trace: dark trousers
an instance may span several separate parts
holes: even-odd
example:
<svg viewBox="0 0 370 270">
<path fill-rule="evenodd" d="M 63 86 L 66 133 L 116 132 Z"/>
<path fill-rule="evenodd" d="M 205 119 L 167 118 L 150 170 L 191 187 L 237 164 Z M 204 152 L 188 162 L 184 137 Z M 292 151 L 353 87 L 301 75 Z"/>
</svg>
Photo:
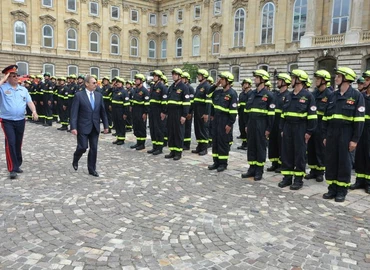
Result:
<svg viewBox="0 0 370 270">
<path fill-rule="evenodd" d="M 12 120 L 0 119 L 2 128 L 4 132 L 5 138 L 5 147 L 7 166 L 9 172 L 15 171 L 19 171 L 21 165 L 23 160 L 22 157 L 21 147 L 25 128 L 25 120 L 13 121 Z"/>
<path fill-rule="evenodd" d="M 164 144 L 164 121 L 161 120 L 161 106 L 152 105 L 150 106 L 149 117 L 149 121 L 150 133 L 153 146 L 154 149 L 162 149 Z"/>
<path fill-rule="evenodd" d="M 145 111 L 144 110 L 144 106 L 140 105 L 134 105 L 132 108 L 133 125 L 134 135 L 135 135 L 137 140 L 137 144 L 140 145 L 145 144 L 146 136 L 147 136 L 146 131 L 146 126 L 147 124 L 145 120 L 144 122 L 142 117 Z"/>
<path fill-rule="evenodd" d="M 132 115 L 131 109 L 130 109 L 127 116 L 126 123 L 126 129 L 131 129 L 133 128 L 133 124 Z M 131 106 L 130 108 L 132 108 Z"/>
<path fill-rule="evenodd" d="M 182 114 L 183 110 L 182 106 L 169 106 L 168 109 L 167 127 L 168 135 L 168 146 L 170 151 L 175 153 L 176 154 L 181 154 L 183 150 L 184 137 L 185 129 L 185 124 L 181 124 L 180 121 Z"/>
<path fill-rule="evenodd" d="M 238 110 L 238 122 L 240 134 L 240 137 L 243 143 L 246 143 L 247 139 L 247 135 L 245 131 L 245 127 L 246 127 L 245 123 L 245 119 L 244 114 L 245 114 L 244 110 L 244 106 Z"/>
<path fill-rule="evenodd" d="M 89 146 L 88 160 L 87 158 L 88 172 L 92 172 L 96 170 L 97 152 L 99 134 L 98 132 L 94 127 L 91 132 L 88 134 L 84 134 L 78 133 L 77 136 L 77 146 L 73 156 L 73 162 L 76 163 L 78 162 Z"/>
<path fill-rule="evenodd" d="M 228 115 L 221 113 L 216 113 L 214 117 L 212 124 L 212 128 L 213 128 L 212 132 L 213 136 L 212 143 L 212 154 L 214 163 L 221 165 L 228 165 L 228 161 L 230 148 L 230 144 L 232 141 L 232 128 L 229 133 L 230 134 L 226 134 L 225 128 L 228 122 Z"/>
<path fill-rule="evenodd" d="M 112 119 L 115 124 L 116 136 L 117 140 L 125 140 L 126 130 L 126 122 L 123 118 L 123 114 L 124 110 L 122 105 L 112 105 L 112 112 L 111 116 L 112 116 L 111 120 L 112 122 Z"/>
<path fill-rule="evenodd" d="M 60 115 L 59 113 L 60 124 L 62 124 L 64 126 L 68 126 L 69 124 L 69 118 L 68 109 L 64 110 L 62 104 L 58 105 L 59 107 L 59 111 Z"/>
<path fill-rule="evenodd" d="M 271 162 L 275 162 L 275 164 L 281 164 L 281 159 L 280 161 L 281 153 L 281 144 L 282 140 L 281 133 L 279 129 L 280 118 L 280 114 L 276 114 L 275 117 L 273 127 L 269 136 L 268 147 L 268 155 L 269 159 Z"/>
<path fill-rule="evenodd" d="M 185 145 L 189 147 L 191 143 L 191 136 L 192 126 L 193 118 L 193 114 L 191 114 L 191 118 L 190 119 L 186 119 L 185 124 L 184 142 L 184 146 Z"/>
<path fill-rule="evenodd" d="M 264 166 L 266 159 L 266 138 L 265 133 L 267 125 L 267 117 L 260 117 L 258 118 L 250 118 L 248 123 L 247 130 L 247 146 L 248 148 L 247 153 L 248 163 L 251 165 L 255 165 L 260 167 Z"/>
<path fill-rule="evenodd" d="M 369 184 L 370 182 L 370 121 L 367 120 L 364 126 L 363 132 L 358 143 L 356 148 L 355 159 L 355 166 L 356 178 L 359 178 L 366 179 Z"/>
<path fill-rule="evenodd" d="M 311 170 L 311 174 L 312 173 L 317 176 L 322 175 L 324 175 L 325 169 L 325 146 L 323 145 L 322 128 L 321 130 L 322 123 L 320 120 L 316 129 L 313 133 L 308 142 L 307 149 L 307 151 L 308 165 Z"/>
<path fill-rule="evenodd" d="M 113 125 L 113 115 L 112 117 L 113 112 L 109 109 L 109 106 L 114 106 L 110 104 L 112 103 L 108 101 L 105 101 L 104 104 L 105 110 L 107 117 L 108 121 L 109 129 L 112 129 Z"/>
<path fill-rule="evenodd" d="M 39 117 L 39 122 L 45 122 L 45 114 L 44 105 L 41 105 L 42 100 L 42 96 L 38 96 L 38 101 L 35 107 L 36 107 L 36 110 Z"/>
<path fill-rule="evenodd" d="M 52 109 L 53 105 L 51 100 L 51 104 L 49 106 L 48 100 L 44 100 L 43 107 L 44 107 L 45 117 L 45 123 L 51 125 L 52 125 L 53 116 Z"/>
<path fill-rule="evenodd" d="M 196 139 L 198 144 L 197 149 L 198 151 L 202 151 L 206 150 L 209 142 L 210 133 L 209 135 L 209 126 L 208 122 L 204 122 L 204 120 L 202 116 L 207 113 L 205 109 L 206 104 L 194 104 L 194 130 Z"/>
<path fill-rule="evenodd" d="M 301 177 L 305 176 L 306 155 L 306 151 L 307 147 L 305 141 L 306 123 L 294 123 L 286 122 L 283 129 L 282 146 L 281 159 L 282 163 L 281 172 L 284 176 L 292 176 Z"/>
</svg>

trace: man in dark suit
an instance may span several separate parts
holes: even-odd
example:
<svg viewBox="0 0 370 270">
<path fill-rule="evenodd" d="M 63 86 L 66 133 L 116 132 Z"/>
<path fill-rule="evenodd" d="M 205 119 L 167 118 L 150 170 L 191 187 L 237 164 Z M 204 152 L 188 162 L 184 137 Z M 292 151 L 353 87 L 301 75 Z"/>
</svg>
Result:
<svg viewBox="0 0 370 270">
<path fill-rule="evenodd" d="M 78 168 L 78 162 L 81 157 L 86 151 L 88 147 L 88 143 L 90 149 L 88 155 L 88 168 L 89 174 L 98 177 L 99 175 L 96 171 L 97 149 L 98 141 L 100 130 L 100 120 L 101 118 L 104 126 L 104 133 L 108 133 L 108 122 L 101 93 L 95 91 L 97 84 L 96 79 L 91 76 L 86 76 L 85 81 L 85 91 L 81 91 L 76 93 L 72 104 L 70 125 L 72 134 L 77 135 L 77 145 L 75 153 L 74 153 L 72 166 L 76 171 Z"/>
</svg>

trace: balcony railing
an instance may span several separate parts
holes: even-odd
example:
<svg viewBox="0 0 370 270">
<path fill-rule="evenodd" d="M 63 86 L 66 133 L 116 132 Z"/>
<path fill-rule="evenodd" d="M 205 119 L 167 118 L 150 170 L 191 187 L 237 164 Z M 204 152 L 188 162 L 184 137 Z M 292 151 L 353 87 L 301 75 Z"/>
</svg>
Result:
<svg viewBox="0 0 370 270">
<path fill-rule="evenodd" d="M 370 42 L 370 31 L 362 31 L 360 35 L 360 42 Z"/>
<path fill-rule="evenodd" d="M 335 45 L 339 45 L 344 44 L 345 36 L 345 34 L 336 34 L 338 35 L 333 35 L 317 36 L 313 38 L 313 46 L 320 46 Z"/>
</svg>

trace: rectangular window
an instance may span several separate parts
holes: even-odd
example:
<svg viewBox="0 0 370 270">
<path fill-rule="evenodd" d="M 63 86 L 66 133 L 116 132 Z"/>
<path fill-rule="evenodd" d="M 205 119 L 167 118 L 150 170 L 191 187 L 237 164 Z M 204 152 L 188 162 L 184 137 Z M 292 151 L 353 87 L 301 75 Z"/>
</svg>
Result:
<svg viewBox="0 0 370 270">
<path fill-rule="evenodd" d="M 200 19 L 201 15 L 201 7 L 202 6 L 198 5 L 194 7 L 194 19 Z"/>
<path fill-rule="evenodd" d="M 215 0 L 214 3 L 214 7 L 213 12 L 215 16 L 220 15 L 221 15 L 221 7 L 222 1 L 220 0 Z"/>
<path fill-rule="evenodd" d="M 100 77 L 99 74 L 99 68 L 97 67 L 91 67 L 90 70 L 90 75 L 95 75 L 99 78 Z"/>
<path fill-rule="evenodd" d="M 138 22 L 139 18 L 138 20 L 138 11 L 136 10 L 131 10 L 131 21 L 134 22 Z"/>
<path fill-rule="evenodd" d="M 155 26 L 157 23 L 157 19 L 156 14 L 152 14 L 152 12 L 149 16 L 149 24 L 153 26 Z"/>
<path fill-rule="evenodd" d="M 163 15 L 162 13 L 162 24 L 163 26 L 167 25 L 168 21 L 168 16 L 165 12 Z"/>
<path fill-rule="evenodd" d="M 44 64 L 43 67 L 43 73 L 46 73 L 47 72 L 51 74 L 51 76 L 54 76 L 55 75 L 54 70 L 55 70 L 55 66 L 52 64 Z"/>
<path fill-rule="evenodd" d="M 131 80 L 134 80 L 135 75 L 139 73 L 139 71 L 137 70 L 131 70 L 130 74 Z"/>
<path fill-rule="evenodd" d="M 233 66 L 235 67 L 231 67 L 231 73 L 233 74 L 234 78 L 234 82 L 238 82 L 240 81 L 239 76 L 239 67 L 237 66 Z"/>
<path fill-rule="evenodd" d="M 178 10 L 177 15 L 177 22 L 182 22 L 183 18 L 183 11 L 182 10 Z"/>
<path fill-rule="evenodd" d="M 17 71 L 18 75 L 20 75 L 21 76 L 29 74 L 28 69 L 28 63 L 26 62 L 16 62 L 16 64 L 18 67 L 18 73 Z"/>
<path fill-rule="evenodd" d="M 76 0 L 67 0 L 67 10 L 70 11 L 76 11 Z"/>
<path fill-rule="evenodd" d="M 111 18 L 114 19 L 119 19 L 120 14 L 119 11 L 119 7 L 115 6 L 111 6 Z"/>
<path fill-rule="evenodd" d="M 77 75 L 78 73 L 78 67 L 74 65 L 69 65 L 68 67 L 67 74 L 70 75 L 74 74 Z"/>
<path fill-rule="evenodd" d="M 53 1 L 51 0 L 42 0 L 42 6 L 47 7 L 52 7 L 53 3 Z"/>
<path fill-rule="evenodd" d="M 110 76 L 111 80 L 112 79 L 116 77 L 119 77 L 120 70 L 118 69 L 111 69 Z"/>
<path fill-rule="evenodd" d="M 94 16 L 98 16 L 99 15 L 98 4 L 97 2 L 91 2 L 90 1 L 89 6 L 90 15 Z"/>
</svg>

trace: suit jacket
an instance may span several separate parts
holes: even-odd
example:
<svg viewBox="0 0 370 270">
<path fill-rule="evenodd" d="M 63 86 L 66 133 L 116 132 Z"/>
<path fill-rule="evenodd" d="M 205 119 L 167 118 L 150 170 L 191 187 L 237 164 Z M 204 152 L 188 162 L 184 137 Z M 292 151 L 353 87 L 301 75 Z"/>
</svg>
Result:
<svg viewBox="0 0 370 270">
<path fill-rule="evenodd" d="M 81 91 L 76 93 L 73 99 L 71 111 L 70 124 L 71 129 L 77 129 L 78 133 L 86 134 L 90 134 L 94 127 L 99 134 L 100 130 L 100 119 L 102 119 L 104 129 L 108 129 L 108 122 L 107 117 L 104 106 L 103 98 L 101 93 L 94 91 L 94 97 L 95 103 L 94 110 L 92 110 L 90 101 L 89 97 L 85 91 Z"/>
</svg>

